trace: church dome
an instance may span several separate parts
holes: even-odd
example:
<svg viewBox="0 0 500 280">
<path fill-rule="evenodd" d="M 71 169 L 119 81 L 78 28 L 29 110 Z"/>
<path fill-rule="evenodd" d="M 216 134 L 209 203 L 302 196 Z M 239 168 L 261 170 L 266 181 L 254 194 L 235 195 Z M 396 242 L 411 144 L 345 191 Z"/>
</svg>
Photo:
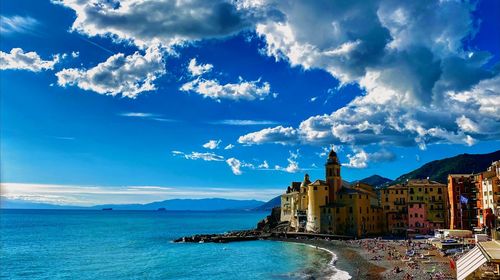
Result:
<svg viewBox="0 0 500 280">
<path fill-rule="evenodd" d="M 327 164 L 334 163 L 338 163 L 337 155 L 335 151 L 332 149 L 329 153 L 328 157 Z"/>
<path fill-rule="evenodd" d="M 301 187 L 305 187 L 311 183 L 310 178 L 309 180 L 309 176 L 307 173 L 304 175 L 304 179 L 302 183 L 301 182 Z"/>
</svg>

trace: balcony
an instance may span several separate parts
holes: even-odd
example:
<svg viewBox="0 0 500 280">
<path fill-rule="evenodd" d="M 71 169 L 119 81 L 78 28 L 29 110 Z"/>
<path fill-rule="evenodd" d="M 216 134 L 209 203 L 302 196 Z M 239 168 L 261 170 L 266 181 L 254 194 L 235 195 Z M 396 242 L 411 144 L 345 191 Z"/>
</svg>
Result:
<svg viewBox="0 0 500 280">
<path fill-rule="evenodd" d="M 404 201 L 394 201 L 394 205 L 406 205 L 406 202 Z"/>
</svg>

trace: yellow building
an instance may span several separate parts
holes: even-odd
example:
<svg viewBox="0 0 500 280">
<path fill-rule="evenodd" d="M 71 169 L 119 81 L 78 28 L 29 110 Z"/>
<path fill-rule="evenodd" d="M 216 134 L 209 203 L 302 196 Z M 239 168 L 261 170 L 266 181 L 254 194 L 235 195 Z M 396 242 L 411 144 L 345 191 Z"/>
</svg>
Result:
<svg viewBox="0 0 500 280">
<path fill-rule="evenodd" d="M 408 232 L 416 234 L 427 234 L 438 228 L 446 228 L 447 222 L 448 221 L 446 204 L 447 200 L 447 192 L 446 185 L 433 181 L 427 179 L 419 180 L 412 179 L 402 184 L 396 184 L 380 191 L 380 198 L 384 213 L 384 231 L 390 234 L 406 234 Z"/>
<path fill-rule="evenodd" d="M 370 185 L 359 183 L 353 186 L 341 180 L 340 165 L 336 154 L 333 150 L 329 153 L 325 168 L 325 174 L 326 180 L 317 180 L 311 183 L 306 173 L 303 183 L 294 182 L 287 188 L 287 192 L 282 195 L 281 221 L 288 221 L 290 230 L 358 236 L 377 235 L 383 232 L 382 208 L 380 206 L 376 192 Z"/>
<path fill-rule="evenodd" d="M 407 206 L 408 196 L 408 192 L 407 187 L 399 184 L 396 184 L 380 191 L 380 196 L 381 204 L 383 209 L 384 225 L 384 232 L 391 234 L 405 234 L 408 227 L 408 210 Z"/>
</svg>

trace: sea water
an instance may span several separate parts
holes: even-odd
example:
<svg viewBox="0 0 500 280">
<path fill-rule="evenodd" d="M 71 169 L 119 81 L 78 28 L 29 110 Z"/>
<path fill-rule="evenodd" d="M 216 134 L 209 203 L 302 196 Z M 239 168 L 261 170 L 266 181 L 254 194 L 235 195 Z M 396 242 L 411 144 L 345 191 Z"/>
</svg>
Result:
<svg viewBox="0 0 500 280">
<path fill-rule="evenodd" d="M 172 240 L 184 236 L 200 233 L 221 233 L 232 230 L 253 228 L 268 213 L 260 212 L 182 212 L 160 211 L 113 211 L 59 210 L 5 210 L 0 210 L 0 278 L 5 279 L 223 279 L 288 279 L 335 278 L 335 270 L 329 262 L 332 257 L 329 253 L 314 247 L 284 242 L 262 241 L 240 242 L 221 244 L 205 243 L 201 244 L 173 243 Z"/>
</svg>

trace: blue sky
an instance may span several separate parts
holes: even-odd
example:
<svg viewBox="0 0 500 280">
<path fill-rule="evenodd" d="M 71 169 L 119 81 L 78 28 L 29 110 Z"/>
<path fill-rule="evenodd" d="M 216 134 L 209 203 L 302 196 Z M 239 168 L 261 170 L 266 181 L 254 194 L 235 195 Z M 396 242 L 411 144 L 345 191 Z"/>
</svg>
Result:
<svg viewBox="0 0 500 280">
<path fill-rule="evenodd" d="M 77 1 L 2 1 L 0 35 L 1 149 L 3 196 L 52 203 L 86 204 L 116 202 L 144 202 L 177 197 L 218 197 L 268 199 L 279 193 L 293 180 L 300 180 L 307 171 L 314 178 L 322 178 L 326 150 L 333 146 L 341 157 L 343 178 L 349 181 L 377 174 L 393 179 L 427 162 L 461 153 L 486 153 L 500 149 L 500 77 L 499 73 L 500 35 L 500 8 L 497 1 L 421 1 L 409 4 L 391 1 L 351 2 L 332 1 L 308 3 L 281 1 L 186 1 L 173 6 L 171 1 L 94 1 L 82 4 Z M 135 192 L 144 187 L 161 191 Z"/>
</svg>

